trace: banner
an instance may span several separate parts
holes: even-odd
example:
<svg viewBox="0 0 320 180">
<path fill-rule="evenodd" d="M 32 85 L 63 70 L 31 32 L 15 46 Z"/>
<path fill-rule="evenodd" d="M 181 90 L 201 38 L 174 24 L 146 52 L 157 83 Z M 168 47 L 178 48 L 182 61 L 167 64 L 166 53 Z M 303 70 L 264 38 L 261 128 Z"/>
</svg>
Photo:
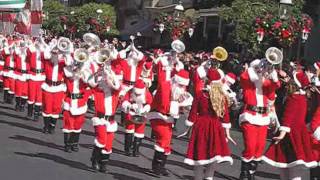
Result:
<svg viewBox="0 0 320 180">
<path fill-rule="evenodd" d="M 0 11 L 9 11 L 15 9 L 21 9 L 25 7 L 25 0 L 0 0 Z"/>
</svg>

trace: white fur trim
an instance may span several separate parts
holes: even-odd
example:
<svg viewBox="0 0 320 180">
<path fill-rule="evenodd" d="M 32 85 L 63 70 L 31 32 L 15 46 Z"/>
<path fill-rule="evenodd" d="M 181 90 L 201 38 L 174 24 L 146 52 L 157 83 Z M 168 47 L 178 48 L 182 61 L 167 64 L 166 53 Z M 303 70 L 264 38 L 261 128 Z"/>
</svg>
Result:
<svg viewBox="0 0 320 180">
<path fill-rule="evenodd" d="M 150 111 L 151 108 L 149 104 L 148 104 L 144 106 L 142 112 L 142 113 L 146 113 Z"/>
<path fill-rule="evenodd" d="M 133 129 L 127 129 L 126 128 L 125 133 L 132 134 L 136 131 Z"/>
<path fill-rule="evenodd" d="M 41 102 L 40 102 L 33 103 L 37 106 L 42 106 L 42 103 Z"/>
<path fill-rule="evenodd" d="M 193 126 L 194 123 L 188 120 L 185 120 L 185 125 L 189 127 Z"/>
<path fill-rule="evenodd" d="M 28 79 L 29 79 L 33 81 L 45 81 L 46 77 L 44 74 L 39 74 L 35 75 L 29 74 Z"/>
<path fill-rule="evenodd" d="M 270 165 L 275 167 L 282 168 L 289 168 L 297 166 L 301 166 L 302 165 L 308 168 L 312 168 L 317 166 L 319 164 L 316 161 L 306 162 L 305 161 L 300 159 L 290 163 L 284 163 L 276 162 L 272 160 L 265 156 L 263 156 L 262 159 L 264 161 Z"/>
<path fill-rule="evenodd" d="M 69 77 L 73 77 L 73 73 L 71 69 L 71 67 L 67 66 L 63 68 L 64 73 L 66 77 L 71 78 Z"/>
<path fill-rule="evenodd" d="M 228 129 L 232 128 L 231 127 L 231 123 L 222 123 L 222 127 Z"/>
<path fill-rule="evenodd" d="M 47 114 L 43 112 L 42 111 L 42 116 L 45 117 L 59 118 L 59 115 L 53 114 Z"/>
<path fill-rule="evenodd" d="M 16 77 L 15 78 L 16 75 L 13 70 L 9 70 L 11 71 L 3 71 L 3 76 L 6 77 L 7 77 L 15 79 Z"/>
<path fill-rule="evenodd" d="M 145 135 L 142 133 L 134 133 L 134 137 L 140 138 L 144 138 Z"/>
<path fill-rule="evenodd" d="M 174 119 L 172 117 L 161 114 L 163 113 L 157 112 L 149 112 L 146 117 L 148 120 L 155 120 L 159 119 L 163 120 L 168 123 L 173 123 L 174 121 Z"/>
<path fill-rule="evenodd" d="M 254 160 L 255 161 L 261 161 L 262 159 L 262 157 L 256 158 L 252 157 L 249 159 L 242 157 L 241 156 L 241 160 L 245 162 L 249 162 Z"/>
<path fill-rule="evenodd" d="M 106 121 L 107 132 L 116 132 L 118 128 L 117 122 L 115 121 L 112 123 L 109 122 L 111 121 Z"/>
<path fill-rule="evenodd" d="M 170 104 L 170 110 L 169 114 L 173 116 L 175 116 L 179 114 L 179 102 L 177 101 L 171 101 Z"/>
<path fill-rule="evenodd" d="M 132 104 L 128 101 L 124 101 L 122 104 L 122 111 L 126 113 L 128 113 L 129 108 L 131 105 Z"/>
<path fill-rule="evenodd" d="M 207 73 L 205 70 L 204 66 L 200 65 L 202 66 L 200 66 L 197 68 L 197 72 L 199 76 L 201 79 L 205 77 L 206 77 Z"/>
<path fill-rule="evenodd" d="M 192 95 L 190 93 L 186 92 L 188 94 L 188 98 L 186 99 L 184 99 L 184 101 L 180 103 L 179 102 L 179 107 L 183 107 L 190 106 L 192 105 L 193 99 Z"/>
<path fill-rule="evenodd" d="M 254 82 L 259 80 L 259 76 L 258 75 L 252 67 L 249 67 L 248 70 L 248 74 L 251 81 Z"/>
<path fill-rule="evenodd" d="M 81 107 L 71 107 L 71 105 L 69 103 L 65 102 L 63 102 L 63 109 L 67 111 L 71 111 L 69 112 L 73 115 L 82 115 L 86 113 L 87 111 L 87 107 L 88 109 L 87 105 L 85 105 Z"/>
<path fill-rule="evenodd" d="M 112 152 L 112 150 L 108 151 L 107 151 L 103 149 L 101 152 L 103 154 L 111 154 Z"/>
<path fill-rule="evenodd" d="M 25 82 L 26 81 L 28 80 L 28 74 L 24 73 L 26 74 L 15 74 L 15 79 L 21 81 Z"/>
<path fill-rule="evenodd" d="M 184 159 L 184 163 L 187 163 L 185 164 L 196 166 L 209 164 L 213 163 L 217 163 L 228 162 L 232 165 L 233 164 L 233 160 L 231 156 L 223 156 L 217 155 L 210 159 L 206 160 L 197 160 L 187 159 L 189 158 Z"/>
<path fill-rule="evenodd" d="M 61 84 L 58 86 L 49 86 L 48 84 L 44 82 L 41 86 L 41 88 L 47 92 L 49 92 L 54 93 L 63 91 L 64 92 L 66 91 L 66 87 L 65 84 Z"/>
<path fill-rule="evenodd" d="M 145 88 L 142 89 L 138 88 L 134 88 L 134 92 L 137 94 L 144 94 L 146 90 Z"/>
<path fill-rule="evenodd" d="M 99 142 L 96 138 L 94 141 L 95 146 L 99 147 L 100 148 L 104 148 L 106 146 L 104 145 L 99 143 Z"/>
<path fill-rule="evenodd" d="M 291 129 L 291 128 L 284 126 L 280 126 L 279 130 L 282 131 L 287 132 L 285 133 L 290 133 Z"/>
<path fill-rule="evenodd" d="M 298 86 L 299 87 L 301 88 L 302 87 L 300 82 L 299 81 L 296 76 L 297 74 L 297 72 L 295 72 L 294 71 L 293 76 L 295 82 Z"/>
<path fill-rule="evenodd" d="M 0 59 L 0 66 L 4 66 L 4 61 L 1 61 Z"/>
<path fill-rule="evenodd" d="M 251 124 L 261 126 L 269 125 L 270 123 L 270 117 L 268 116 L 263 116 L 260 114 L 258 114 L 254 115 L 247 112 L 242 113 L 239 117 L 239 122 L 240 124 L 244 122 L 249 122 Z"/>
<path fill-rule="evenodd" d="M 232 84 L 233 84 L 237 81 L 236 80 L 227 75 L 225 76 L 225 80 L 231 83 Z"/>
<path fill-rule="evenodd" d="M 103 118 L 94 117 L 91 119 L 93 126 L 99 126 L 107 124 L 106 123 L 105 119 Z"/>
<path fill-rule="evenodd" d="M 320 140 L 320 127 L 317 127 L 317 128 L 313 133 L 314 138 L 318 140 L 319 142 Z"/>
<path fill-rule="evenodd" d="M 155 143 L 154 148 L 155 150 L 159 152 L 164 152 L 164 149 L 158 145 L 156 144 Z"/>
<path fill-rule="evenodd" d="M 28 100 L 27 103 L 30 104 L 34 104 L 34 101 L 32 101 Z"/>
<path fill-rule="evenodd" d="M 67 133 L 73 133 L 71 132 L 77 133 L 81 133 L 82 129 L 76 130 L 74 130 L 62 129 L 62 132 Z"/>
<path fill-rule="evenodd" d="M 185 78 L 180 77 L 177 75 L 175 75 L 174 78 L 175 82 L 177 82 L 179 84 L 186 86 L 188 86 L 190 80 Z"/>
</svg>

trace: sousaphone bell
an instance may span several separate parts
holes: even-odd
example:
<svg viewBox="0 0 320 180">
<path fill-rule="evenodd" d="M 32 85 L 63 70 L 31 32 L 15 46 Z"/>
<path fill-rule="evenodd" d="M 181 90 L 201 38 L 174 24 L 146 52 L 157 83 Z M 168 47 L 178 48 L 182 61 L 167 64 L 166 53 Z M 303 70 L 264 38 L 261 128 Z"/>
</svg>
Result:
<svg viewBox="0 0 320 180">
<path fill-rule="evenodd" d="M 91 33 L 87 33 L 83 35 L 83 41 L 90 46 L 99 46 L 101 42 L 100 38 L 95 34 Z"/>
<path fill-rule="evenodd" d="M 227 60 L 228 56 L 228 53 L 226 49 L 222 47 L 219 46 L 213 49 L 213 53 L 212 58 L 217 60 L 218 61 L 223 61 Z"/>
<path fill-rule="evenodd" d="M 174 40 L 171 44 L 171 47 L 175 52 L 180 53 L 184 52 L 185 50 L 185 45 L 182 41 L 178 40 Z"/>
<path fill-rule="evenodd" d="M 282 63 L 283 59 L 283 52 L 279 49 L 275 47 L 271 47 L 269 48 L 268 48 L 265 54 L 265 56 L 268 62 L 273 65 L 277 65 L 281 63 Z"/>
</svg>

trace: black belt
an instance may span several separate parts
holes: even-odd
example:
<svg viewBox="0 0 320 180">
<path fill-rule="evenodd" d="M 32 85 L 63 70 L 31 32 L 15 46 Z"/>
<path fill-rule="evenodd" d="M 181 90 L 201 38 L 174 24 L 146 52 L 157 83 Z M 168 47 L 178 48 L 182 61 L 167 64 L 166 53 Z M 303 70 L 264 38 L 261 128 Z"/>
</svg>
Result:
<svg viewBox="0 0 320 180">
<path fill-rule="evenodd" d="M 263 114 L 267 113 L 267 108 L 265 107 L 261 107 L 249 105 L 247 105 L 246 108 L 247 110 L 255 112 L 259 114 Z"/>
<path fill-rule="evenodd" d="M 72 94 L 68 93 L 68 96 L 72 99 L 79 99 L 83 98 L 83 93 L 70 93 Z"/>
<path fill-rule="evenodd" d="M 14 70 L 14 68 L 12 67 L 5 66 L 4 69 L 9 70 Z"/>
<path fill-rule="evenodd" d="M 110 116 L 99 113 L 98 116 L 99 118 L 103 118 L 108 121 L 114 118 L 114 116 Z"/>
<path fill-rule="evenodd" d="M 46 79 L 46 83 L 51 86 L 58 86 L 62 84 L 62 81 L 53 81 Z"/>
<path fill-rule="evenodd" d="M 31 68 L 31 71 L 37 74 L 42 73 L 45 71 L 43 69 L 39 69 Z"/>
<path fill-rule="evenodd" d="M 135 82 L 131 81 L 124 80 L 123 82 L 128 85 L 135 85 Z"/>
<path fill-rule="evenodd" d="M 25 74 L 27 73 L 27 70 L 16 70 L 19 72 Z"/>
</svg>

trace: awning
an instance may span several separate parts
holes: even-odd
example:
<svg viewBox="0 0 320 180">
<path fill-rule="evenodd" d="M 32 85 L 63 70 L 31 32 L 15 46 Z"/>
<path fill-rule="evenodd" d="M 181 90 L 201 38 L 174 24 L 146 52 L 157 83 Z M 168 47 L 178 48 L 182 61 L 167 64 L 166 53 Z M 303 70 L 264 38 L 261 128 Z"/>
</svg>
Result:
<svg viewBox="0 0 320 180">
<path fill-rule="evenodd" d="M 24 8 L 25 4 L 25 0 L 0 0 L 0 11 L 14 11 Z"/>
</svg>

